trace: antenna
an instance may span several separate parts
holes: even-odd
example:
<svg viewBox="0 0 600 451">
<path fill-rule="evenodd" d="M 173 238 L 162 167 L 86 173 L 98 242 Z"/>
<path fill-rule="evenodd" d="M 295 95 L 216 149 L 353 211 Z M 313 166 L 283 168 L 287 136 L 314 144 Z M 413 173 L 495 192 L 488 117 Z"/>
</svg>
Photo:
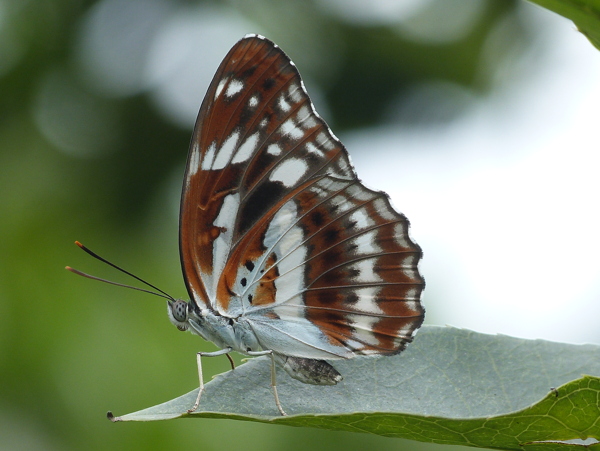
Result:
<svg viewBox="0 0 600 451">
<path fill-rule="evenodd" d="M 119 283 L 100 278 L 80 271 L 68 266 L 64 268 L 73 273 L 90 279 L 95 280 L 113 285 L 131 289 L 144 292 L 168 299 L 175 302 L 175 299 L 164 291 L 135 275 L 100 256 L 86 247 L 78 241 L 75 241 L 75 244 L 87 253 L 93 257 L 130 276 L 144 284 L 152 288 L 159 293 L 129 285 Z"/>
</svg>

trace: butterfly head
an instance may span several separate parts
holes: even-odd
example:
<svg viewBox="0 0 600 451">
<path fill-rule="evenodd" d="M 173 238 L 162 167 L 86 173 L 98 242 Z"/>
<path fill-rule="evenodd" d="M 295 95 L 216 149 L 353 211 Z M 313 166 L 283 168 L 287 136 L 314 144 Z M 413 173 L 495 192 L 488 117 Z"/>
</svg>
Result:
<svg viewBox="0 0 600 451">
<path fill-rule="evenodd" d="M 176 300 L 171 300 L 167 301 L 168 309 L 168 313 L 170 321 L 181 331 L 186 331 L 189 327 L 188 319 L 190 306 L 189 303 L 183 300 L 178 299 Z"/>
</svg>

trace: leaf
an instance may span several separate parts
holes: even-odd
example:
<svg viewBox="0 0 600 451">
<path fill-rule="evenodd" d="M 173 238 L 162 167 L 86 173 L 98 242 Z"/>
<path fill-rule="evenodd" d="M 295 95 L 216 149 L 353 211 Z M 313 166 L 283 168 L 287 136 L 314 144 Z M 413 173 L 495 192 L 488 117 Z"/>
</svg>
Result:
<svg viewBox="0 0 600 451">
<path fill-rule="evenodd" d="M 588 39 L 596 48 L 600 49 L 600 0 L 530 0 L 530 1 L 548 9 L 573 21 L 581 33 L 585 35 Z"/>
<path fill-rule="evenodd" d="M 447 327 L 424 326 L 406 351 L 394 357 L 368 357 L 332 362 L 345 378 L 337 386 L 314 386 L 301 383 L 279 370 L 277 376 L 279 396 L 288 416 L 282 418 L 278 413 L 270 387 L 270 360 L 264 357 L 252 359 L 234 370 L 217 376 L 208 384 L 199 409 L 193 414 L 185 413 L 195 400 L 197 390 L 160 405 L 112 419 L 116 421 L 149 421 L 183 417 L 206 418 L 224 418 L 327 429 L 362 432 L 429 442 L 513 450 L 572 450 L 579 445 L 547 442 L 600 437 L 600 378 L 589 375 L 600 376 L 600 346 L 567 344 L 483 334 Z"/>
</svg>

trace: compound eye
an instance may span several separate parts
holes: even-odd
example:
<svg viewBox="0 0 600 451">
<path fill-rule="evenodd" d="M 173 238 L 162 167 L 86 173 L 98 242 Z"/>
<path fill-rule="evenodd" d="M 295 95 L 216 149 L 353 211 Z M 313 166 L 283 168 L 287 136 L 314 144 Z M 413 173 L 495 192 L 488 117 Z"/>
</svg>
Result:
<svg viewBox="0 0 600 451">
<path fill-rule="evenodd" d="M 173 317 L 176 321 L 183 322 L 187 321 L 187 302 L 181 300 L 177 300 L 172 304 L 171 309 Z"/>
</svg>

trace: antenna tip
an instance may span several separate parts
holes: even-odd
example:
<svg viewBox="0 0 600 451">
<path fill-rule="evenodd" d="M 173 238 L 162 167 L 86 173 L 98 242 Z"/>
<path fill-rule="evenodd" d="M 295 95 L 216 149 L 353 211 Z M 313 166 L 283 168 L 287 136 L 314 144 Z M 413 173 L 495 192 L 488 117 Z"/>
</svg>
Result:
<svg viewBox="0 0 600 451">
<path fill-rule="evenodd" d="M 84 247 L 82 243 L 78 241 L 75 241 L 75 243 L 78 247 L 82 248 Z"/>
</svg>

